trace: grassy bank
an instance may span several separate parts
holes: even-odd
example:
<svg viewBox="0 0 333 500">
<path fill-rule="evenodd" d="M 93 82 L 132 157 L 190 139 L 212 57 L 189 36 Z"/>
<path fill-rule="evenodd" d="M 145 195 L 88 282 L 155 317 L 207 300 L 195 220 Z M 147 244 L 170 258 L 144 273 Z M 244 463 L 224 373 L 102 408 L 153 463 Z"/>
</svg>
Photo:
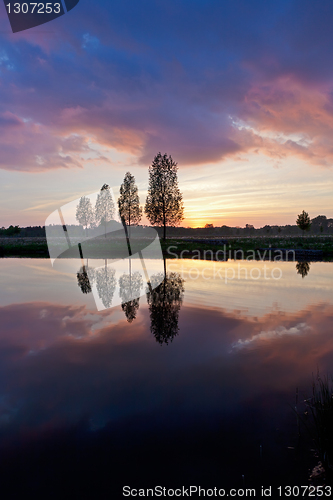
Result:
<svg viewBox="0 0 333 500">
<path fill-rule="evenodd" d="M 42 237 L 0 237 L 0 257 L 17 257 L 40 258 L 49 258 L 48 246 L 47 245 L 46 238 Z"/>
<path fill-rule="evenodd" d="M 290 251 L 295 250 L 295 257 L 308 258 L 311 260 L 333 260 L 333 236 L 312 236 L 310 237 L 232 237 L 222 239 L 171 239 L 162 244 L 163 250 L 167 257 L 171 257 L 175 254 L 184 258 L 193 258 L 199 252 L 202 257 L 208 258 L 211 250 L 213 253 L 213 259 L 216 253 L 221 261 L 223 251 L 227 258 L 238 258 L 273 259 L 281 254 L 284 258 L 289 256 L 289 261 L 292 254 Z M 280 253 L 276 250 L 283 250 Z"/>
<path fill-rule="evenodd" d="M 295 257 L 311 260 L 333 260 L 333 236 L 312 236 L 308 237 L 232 237 L 221 239 L 190 239 L 180 238 L 161 241 L 163 253 L 166 258 L 180 257 L 185 258 L 202 258 L 223 260 L 223 258 L 237 258 L 274 259 L 278 254 L 277 249 L 282 249 L 284 257 L 287 250 L 296 250 Z M 46 238 L 38 237 L 9 237 L 0 239 L 0 257 L 15 257 L 48 258 L 49 256 Z M 122 241 L 103 241 L 102 237 L 97 243 L 93 240 L 86 244 L 84 256 L 88 258 L 124 258 L 127 250 Z M 72 249 L 64 253 L 62 257 L 72 258 L 78 256 L 77 244 Z M 137 241 L 137 247 L 143 249 L 147 244 L 147 240 Z"/>
</svg>

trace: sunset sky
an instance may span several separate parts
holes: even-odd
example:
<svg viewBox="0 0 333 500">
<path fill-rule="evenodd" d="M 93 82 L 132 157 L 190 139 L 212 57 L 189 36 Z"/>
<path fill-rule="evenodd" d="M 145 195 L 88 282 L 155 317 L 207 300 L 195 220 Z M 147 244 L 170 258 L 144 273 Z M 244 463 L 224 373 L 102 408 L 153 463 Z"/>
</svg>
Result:
<svg viewBox="0 0 333 500">
<path fill-rule="evenodd" d="M 58 207 L 79 197 L 99 190 L 103 183 L 118 186 L 128 170 L 135 175 L 143 204 L 148 184 L 148 166 L 159 151 L 170 154 L 178 162 L 180 188 L 184 195 L 185 215 L 184 226 L 200 226 L 206 223 L 237 225 L 294 224 L 296 216 L 304 209 L 313 217 L 324 214 L 333 218 L 333 0 L 241 0 L 120 0 L 82 0 L 70 13 L 45 25 L 12 35 L 3 2 L 0 3 L 0 129 L 1 225 L 44 225 L 47 216 Z"/>
</svg>

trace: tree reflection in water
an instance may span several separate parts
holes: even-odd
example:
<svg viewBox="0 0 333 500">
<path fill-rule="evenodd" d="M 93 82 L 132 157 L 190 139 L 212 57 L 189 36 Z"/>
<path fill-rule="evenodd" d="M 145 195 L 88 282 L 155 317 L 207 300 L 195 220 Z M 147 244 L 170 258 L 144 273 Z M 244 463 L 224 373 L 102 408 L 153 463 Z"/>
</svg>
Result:
<svg viewBox="0 0 333 500">
<path fill-rule="evenodd" d="M 92 292 L 92 286 L 95 280 L 95 273 L 94 269 L 89 267 L 88 264 L 88 259 L 86 265 L 84 265 L 84 262 L 82 258 L 82 265 L 78 272 L 77 273 L 77 281 L 82 293 L 87 294 Z"/>
<path fill-rule="evenodd" d="M 114 294 L 116 287 L 115 270 L 107 266 L 107 261 L 105 261 L 105 268 L 95 270 L 96 287 L 99 296 L 105 308 L 111 307 Z"/>
<path fill-rule="evenodd" d="M 140 291 L 143 286 L 143 280 L 141 274 L 138 272 L 131 273 L 131 261 L 129 258 L 129 274 L 123 274 L 119 279 L 119 294 L 122 300 L 121 306 L 126 316 L 128 322 L 130 323 L 136 318 L 137 312 L 139 308 L 139 299 Z"/>
<path fill-rule="evenodd" d="M 303 278 L 307 276 L 309 272 L 310 268 L 310 263 L 305 261 L 300 261 L 302 262 L 297 262 L 296 267 L 297 273 L 301 275 L 302 277 Z"/>
<path fill-rule="evenodd" d="M 151 281 L 151 286 L 147 294 L 147 300 L 150 312 L 151 327 L 150 328 L 152 333 L 160 344 L 167 344 L 172 341 L 174 337 L 178 334 L 179 329 L 178 325 L 179 313 L 182 303 L 184 292 L 184 280 L 179 273 L 174 272 L 164 273 L 164 280 L 162 273 L 152 276 Z M 155 288 L 156 282 L 160 284 Z M 161 279 L 164 281 L 160 283 Z"/>
<path fill-rule="evenodd" d="M 77 273 L 77 279 L 78 285 L 83 293 L 86 294 L 91 293 L 92 290 L 90 282 L 85 266 L 84 266 L 80 268 L 80 269 Z"/>
</svg>

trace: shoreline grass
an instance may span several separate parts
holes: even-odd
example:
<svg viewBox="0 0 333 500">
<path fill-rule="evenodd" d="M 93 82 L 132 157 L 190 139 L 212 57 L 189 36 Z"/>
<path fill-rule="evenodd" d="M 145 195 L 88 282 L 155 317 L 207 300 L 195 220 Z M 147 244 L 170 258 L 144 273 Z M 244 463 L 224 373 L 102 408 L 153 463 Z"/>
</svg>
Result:
<svg viewBox="0 0 333 500">
<path fill-rule="evenodd" d="M 278 250 L 282 250 L 284 254 L 288 251 L 294 250 L 296 260 L 301 259 L 312 261 L 333 261 L 333 236 L 289 237 L 257 237 L 237 237 L 208 239 L 178 238 L 170 238 L 165 241 L 161 240 L 162 251 L 166 258 L 198 258 L 202 257 L 206 260 L 223 260 L 223 251 L 227 258 L 238 259 L 245 258 L 254 252 L 259 255 L 252 260 L 261 260 L 260 255 L 266 254 L 263 260 L 274 260 Z M 46 238 L 40 237 L 7 237 L 0 239 L 0 257 L 15 257 L 48 258 L 49 256 Z M 123 251 L 123 245 L 115 240 L 112 244 L 99 239 L 97 243 L 93 241 L 86 246 L 87 257 L 124 258 Z M 64 253 L 62 257 L 72 258 L 77 257 L 77 248 L 75 244 L 73 249 Z M 147 241 L 143 240 L 139 244 L 143 249 L 146 245 Z"/>
<path fill-rule="evenodd" d="M 318 372 L 312 383 L 312 395 L 304 400 L 306 410 L 303 414 L 296 411 L 297 416 L 299 420 L 304 426 L 315 448 L 315 456 L 318 462 L 311 472 L 310 481 L 313 484 L 332 484 L 333 478 L 333 377 L 328 375 L 322 377 Z"/>
</svg>

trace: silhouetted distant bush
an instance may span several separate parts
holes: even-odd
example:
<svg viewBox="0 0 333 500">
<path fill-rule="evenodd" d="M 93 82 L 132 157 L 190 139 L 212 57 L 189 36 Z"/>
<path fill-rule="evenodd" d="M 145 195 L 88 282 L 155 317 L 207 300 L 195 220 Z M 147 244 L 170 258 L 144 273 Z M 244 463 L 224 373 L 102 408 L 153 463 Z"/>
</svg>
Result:
<svg viewBox="0 0 333 500">
<path fill-rule="evenodd" d="M 12 236 L 20 234 L 21 230 L 19 227 L 20 226 L 14 226 L 10 225 L 7 229 L 3 227 L 0 230 L 0 235 L 3 236 Z"/>
</svg>

